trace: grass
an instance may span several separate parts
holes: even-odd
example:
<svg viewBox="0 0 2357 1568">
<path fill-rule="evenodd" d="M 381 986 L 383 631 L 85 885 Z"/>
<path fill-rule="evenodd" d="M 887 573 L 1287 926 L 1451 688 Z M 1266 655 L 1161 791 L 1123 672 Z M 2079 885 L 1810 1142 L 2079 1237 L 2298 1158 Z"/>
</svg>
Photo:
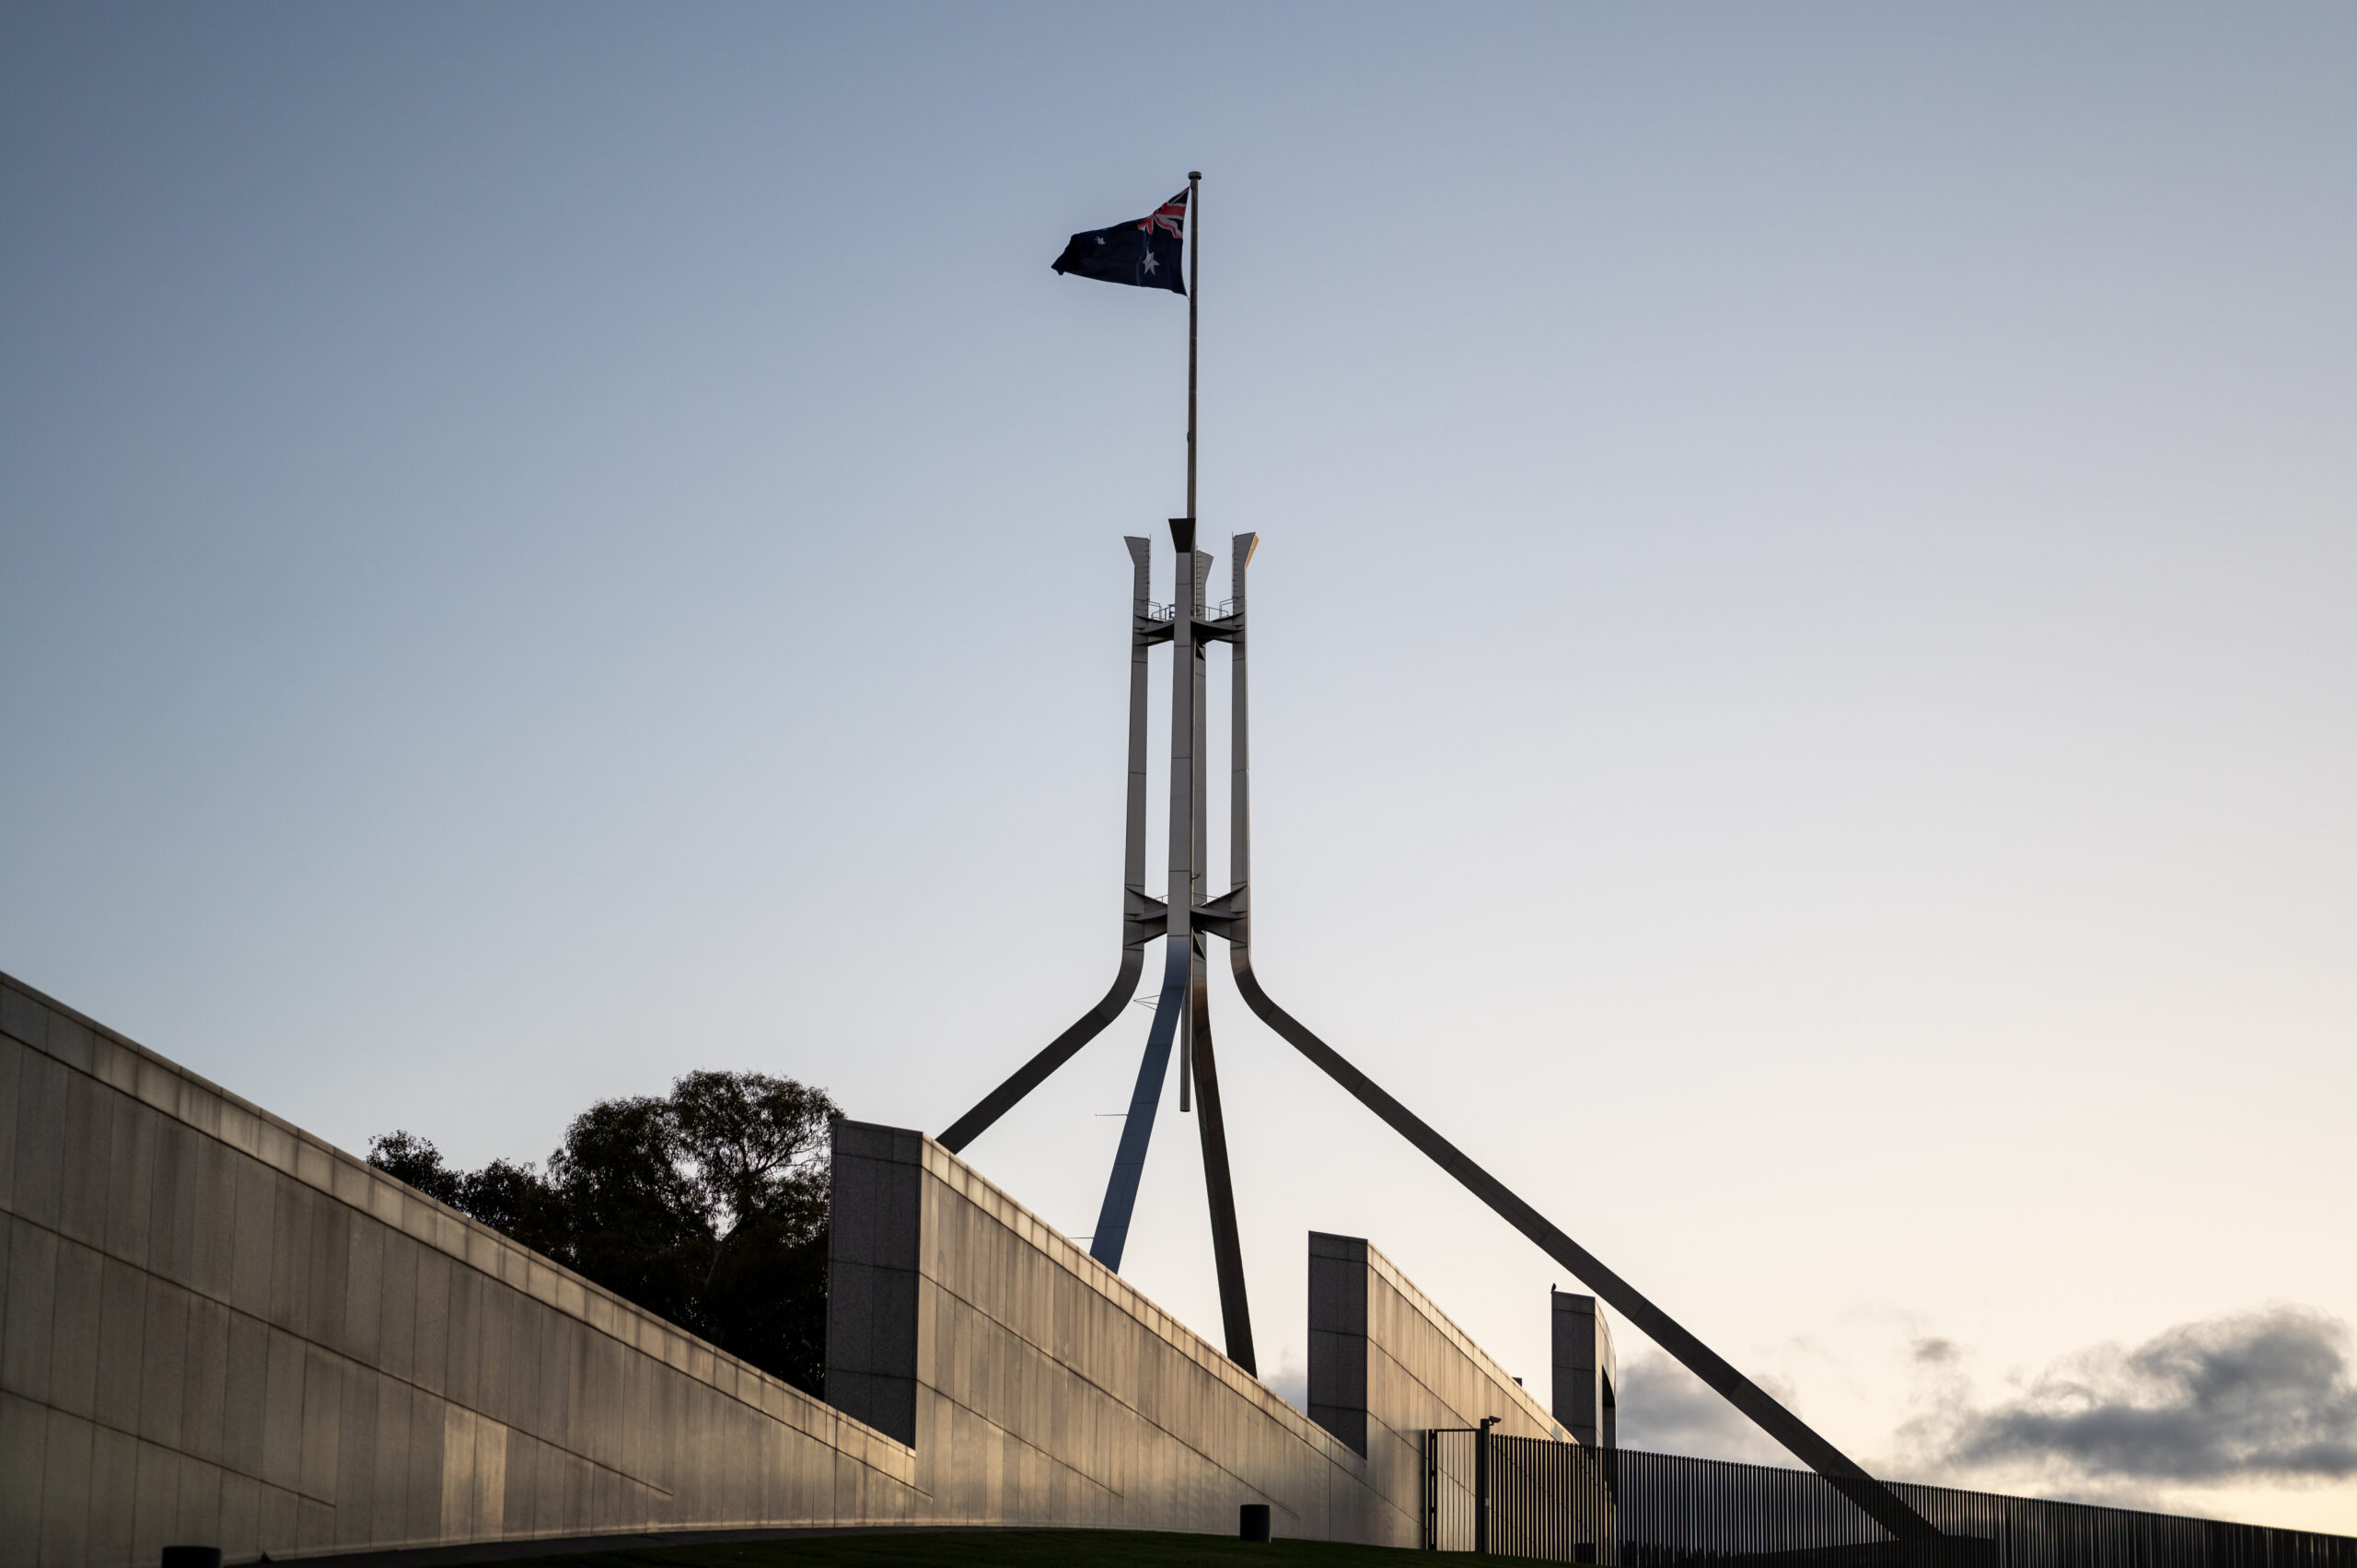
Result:
<svg viewBox="0 0 2357 1568">
<path fill-rule="evenodd" d="M 503 1563 L 500 1568 L 935 1568 L 938 1565 L 975 1568 L 1039 1564 L 1046 1568 L 1096 1568 L 1099 1565 L 1138 1565 L 1142 1568 L 1194 1568 L 1198 1565 L 1259 1564 L 1265 1568 L 1397 1568 L 1414 1554 L 1406 1550 L 1330 1542 L 1282 1539 L 1263 1545 L 1222 1536 L 1158 1532 L 1067 1529 L 981 1529 L 978 1530 L 905 1530 L 793 1538 L 766 1541 L 612 1550 Z"/>
</svg>

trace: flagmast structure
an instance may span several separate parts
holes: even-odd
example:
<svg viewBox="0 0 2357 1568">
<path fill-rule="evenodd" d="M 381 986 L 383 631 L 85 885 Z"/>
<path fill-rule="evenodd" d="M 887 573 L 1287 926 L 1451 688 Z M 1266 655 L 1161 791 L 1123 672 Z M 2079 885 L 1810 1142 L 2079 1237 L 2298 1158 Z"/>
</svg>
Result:
<svg viewBox="0 0 2357 1568">
<path fill-rule="evenodd" d="M 1189 270 L 1189 344 L 1186 496 L 1188 520 L 1191 523 L 1197 518 L 1197 409 L 1200 286 L 1200 171 L 1189 171 L 1189 182 L 1187 260 Z"/>
<path fill-rule="evenodd" d="M 1204 599 L 1212 557 L 1196 550 L 1197 304 L 1190 288 L 1188 517 L 1169 519 L 1177 556 L 1170 605 L 1151 602 L 1151 541 L 1126 538 L 1132 565 L 1128 784 L 1120 969 L 1107 996 L 941 1134 L 938 1143 L 960 1152 L 1119 1016 L 1142 976 L 1146 942 L 1166 939 L 1164 978 L 1090 1253 L 1118 1271 L 1174 1043 L 1182 1048 L 1182 1095 L 1194 1088 L 1228 1357 L 1257 1376 L 1209 1013 L 1205 937 L 1225 940 L 1237 993 L 1267 1026 L 1678 1361 L 1900 1540 L 1923 1543 L 1944 1539 L 1927 1519 L 1278 1005 L 1258 981 L 1250 941 L 1247 577 L 1258 535 L 1233 536 L 1230 599 L 1213 609 Z M 1205 648 L 1217 640 L 1231 645 L 1230 875 L 1227 891 L 1205 900 Z M 1165 641 L 1173 646 L 1167 882 L 1163 900 L 1144 892 L 1148 653 Z M 1201 174 L 1190 173 L 1188 214 L 1193 219 Z"/>
</svg>

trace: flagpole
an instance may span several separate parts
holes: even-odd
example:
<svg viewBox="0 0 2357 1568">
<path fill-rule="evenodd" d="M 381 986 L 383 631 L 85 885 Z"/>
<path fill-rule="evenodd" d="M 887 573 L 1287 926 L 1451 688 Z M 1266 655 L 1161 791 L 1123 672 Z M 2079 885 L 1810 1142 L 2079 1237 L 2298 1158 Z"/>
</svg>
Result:
<svg viewBox="0 0 2357 1568">
<path fill-rule="evenodd" d="M 1190 308 L 1187 460 L 1187 517 L 1191 523 L 1197 517 L 1196 461 L 1197 378 L 1200 263 L 1198 256 L 1201 171 L 1189 171 L 1190 185 L 1186 248 L 1190 273 L 1189 288 Z"/>
</svg>

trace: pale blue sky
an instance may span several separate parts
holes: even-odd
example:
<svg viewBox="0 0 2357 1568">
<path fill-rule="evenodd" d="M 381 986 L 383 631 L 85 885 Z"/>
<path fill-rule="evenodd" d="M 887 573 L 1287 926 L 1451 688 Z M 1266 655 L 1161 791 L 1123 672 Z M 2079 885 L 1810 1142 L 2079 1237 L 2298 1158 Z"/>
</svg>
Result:
<svg viewBox="0 0 2357 1568">
<path fill-rule="evenodd" d="M 1115 960 L 1127 563 L 1120 542 L 1181 508 L 1184 303 L 1050 273 L 1065 235 L 1139 215 L 1204 169 L 1204 531 L 1255 530 L 1256 898 L 1261 973 L 1277 997 L 1846 1446 L 1922 1474 L 1907 1423 L 2095 1346 L 2281 1301 L 2357 1319 L 2357 10 L 2131 6 L 1698 7 L 7 7 L 0 38 L 0 966 L 347 1147 L 405 1125 L 465 1160 L 543 1154 L 590 1097 L 654 1090 L 692 1065 L 758 1067 L 825 1084 L 855 1116 L 935 1131 L 1100 993 Z M 1223 980 L 1214 994 L 1265 1361 L 1300 1359 L 1304 1230 L 1368 1235 L 1516 1371 L 1543 1373 L 1545 1262 L 1248 1020 Z M 1147 1018 L 1143 1008 L 970 1155 L 1052 1225 L 1089 1229 Z M 1190 1323 L 1218 1330 L 1190 1125 L 1165 1116 L 1128 1271 Z M 2165 1504 L 2357 1531 L 2357 1482 L 2153 1493 Z M 1935 1335 L 1965 1347 L 1972 1390 L 1931 1386 L 1909 1346 Z"/>
</svg>

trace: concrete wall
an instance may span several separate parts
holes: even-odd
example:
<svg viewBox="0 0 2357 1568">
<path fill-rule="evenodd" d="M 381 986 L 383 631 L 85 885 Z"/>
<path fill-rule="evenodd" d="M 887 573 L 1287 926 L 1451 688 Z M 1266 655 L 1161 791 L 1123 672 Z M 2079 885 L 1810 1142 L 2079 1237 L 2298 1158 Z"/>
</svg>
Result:
<svg viewBox="0 0 2357 1568">
<path fill-rule="evenodd" d="M 901 1522 L 1085 1525 L 1233 1531 L 1239 1502 L 1270 1502 L 1279 1534 L 1415 1543 L 1422 1477 L 1410 1440 L 1423 1426 L 1505 1413 L 1511 1430 L 1549 1431 L 1542 1411 L 1363 1242 L 1365 1455 L 1290 1406 L 927 1138 L 846 1123 L 840 1151 L 870 1168 L 848 1181 L 845 1258 L 901 1295 L 839 1284 L 842 1397 L 913 1443 L 761 1374 L 142 1048 L 0 975 L 0 1567 L 154 1564 L 164 1543 L 218 1544 L 231 1559 L 660 1527 Z"/>
<path fill-rule="evenodd" d="M 911 1451 L 564 1271 L 179 1067 L 0 976 L 0 1565 L 154 1564 L 164 1543 L 218 1544 L 231 1559 L 658 1526 L 903 1517 L 920 1512 Z"/>
<path fill-rule="evenodd" d="M 1280 1536 L 1400 1540 L 1416 1506 L 1375 1495 L 1359 1457 L 1122 1280 L 928 1140 L 920 1142 L 923 1260 L 919 1298 L 917 1447 L 946 1519 L 1234 1532 L 1241 1503 L 1269 1503 Z"/>
</svg>

